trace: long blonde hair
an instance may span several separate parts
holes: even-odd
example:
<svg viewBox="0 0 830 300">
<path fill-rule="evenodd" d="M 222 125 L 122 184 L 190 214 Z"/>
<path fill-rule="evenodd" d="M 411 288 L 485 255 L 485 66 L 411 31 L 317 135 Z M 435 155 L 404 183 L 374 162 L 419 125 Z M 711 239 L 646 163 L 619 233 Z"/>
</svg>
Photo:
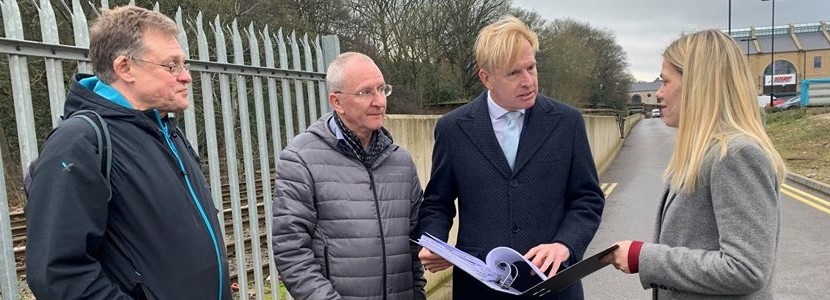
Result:
<svg viewBox="0 0 830 300">
<path fill-rule="evenodd" d="M 664 60 L 673 66 L 682 76 L 681 82 L 679 120 L 675 149 L 663 177 L 670 181 L 672 190 L 690 193 L 695 190 L 702 162 L 710 146 L 719 145 L 721 158 L 726 154 L 727 145 L 733 137 L 744 136 L 756 141 L 766 154 L 775 169 L 779 185 L 786 177 L 786 166 L 765 131 L 756 101 L 756 91 L 751 73 L 746 58 L 734 40 L 719 30 L 705 30 L 682 36 L 670 44 L 663 54 Z"/>
</svg>

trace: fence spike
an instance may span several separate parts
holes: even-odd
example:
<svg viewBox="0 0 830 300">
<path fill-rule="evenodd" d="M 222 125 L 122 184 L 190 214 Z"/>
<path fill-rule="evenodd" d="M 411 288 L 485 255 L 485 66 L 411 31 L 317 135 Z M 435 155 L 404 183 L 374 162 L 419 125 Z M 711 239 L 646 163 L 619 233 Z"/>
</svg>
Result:
<svg viewBox="0 0 830 300">
<path fill-rule="evenodd" d="M 267 81 L 268 97 L 268 105 L 270 114 L 272 147 L 274 153 L 280 153 L 282 149 L 282 132 L 280 122 L 279 107 L 276 80 L 272 77 L 268 77 Z M 280 275 L 276 269 L 275 262 L 273 255 L 273 238 L 271 234 L 273 226 L 271 222 L 266 222 L 267 244 L 270 285 L 272 291 L 279 290 L 277 279 Z M 274 68 L 275 64 L 274 59 L 274 51 L 269 26 L 266 24 L 261 34 L 264 48 L 265 64 L 267 68 Z M 265 200 L 265 216 L 273 216 L 271 206 L 272 198 L 266 195 Z M 279 160 L 278 155 L 273 155 L 275 167 Z M 273 293 L 278 300 L 280 296 L 279 293 Z"/>
</svg>

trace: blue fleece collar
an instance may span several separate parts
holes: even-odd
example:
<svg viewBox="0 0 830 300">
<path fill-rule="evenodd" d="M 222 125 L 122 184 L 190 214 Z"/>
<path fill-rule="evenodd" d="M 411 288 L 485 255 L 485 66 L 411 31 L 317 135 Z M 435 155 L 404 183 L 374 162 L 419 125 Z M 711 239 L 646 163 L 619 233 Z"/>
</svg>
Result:
<svg viewBox="0 0 830 300">
<path fill-rule="evenodd" d="M 99 80 L 97 76 L 92 76 L 80 80 L 79 84 L 93 91 L 100 96 L 112 102 L 121 106 L 129 109 L 133 109 L 133 107 L 121 93 L 113 87 Z"/>
</svg>

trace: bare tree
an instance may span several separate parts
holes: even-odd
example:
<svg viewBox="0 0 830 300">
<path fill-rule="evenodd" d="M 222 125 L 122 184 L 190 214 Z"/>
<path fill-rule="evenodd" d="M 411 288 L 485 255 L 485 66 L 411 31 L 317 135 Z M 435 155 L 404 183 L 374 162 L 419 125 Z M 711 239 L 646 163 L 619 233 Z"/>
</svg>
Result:
<svg viewBox="0 0 830 300">
<path fill-rule="evenodd" d="M 590 105 L 596 107 L 600 106 L 619 109 L 624 109 L 627 92 L 632 77 L 627 71 L 628 64 L 625 52 L 615 41 L 613 34 L 592 28 L 589 24 L 566 19 L 552 21 L 540 33 L 540 54 L 538 55 L 540 91 L 574 106 Z"/>
</svg>

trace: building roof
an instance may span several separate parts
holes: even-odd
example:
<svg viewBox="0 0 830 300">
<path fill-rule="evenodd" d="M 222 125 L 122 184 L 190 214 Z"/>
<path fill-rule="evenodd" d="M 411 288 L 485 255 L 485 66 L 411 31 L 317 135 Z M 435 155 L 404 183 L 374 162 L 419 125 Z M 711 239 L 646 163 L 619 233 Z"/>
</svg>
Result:
<svg viewBox="0 0 830 300">
<path fill-rule="evenodd" d="M 830 43 L 827 39 L 822 33 L 816 32 L 808 33 L 799 34 L 798 37 L 800 39 L 802 46 L 805 50 L 817 50 L 830 49 Z"/>
<path fill-rule="evenodd" d="M 801 50 L 821 50 L 830 49 L 830 43 L 826 34 L 828 29 L 828 24 L 824 21 L 816 23 L 795 24 L 760 27 L 756 28 L 755 27 L 736 29 L 732 29 L 731 34 L 732 38 L 745 50 L 747 54 L 768 53 L 774 50 L 775 52 L 793 52 Z M 795 37 L 801 44 L 802 49 L 799 49 L 791 34 L 795 35 Z M 760 49 L 754 47 L 756 42 Z M 774 49 L 772 42 L 774 38 Z"/>
<path fill-rule="evenodd" d="M 774 37 L 774 50 L 771 42 L 772 40 L 769 36 L 765 37 L 759 37 L 758 42 L 760 46 L 760 51 L 763 53 L 768 53 L 773 50 L 776 52 L 793 52 L 799 50 L 793 39 L 788 35 L 779 35 Z"/>
<path fill-rule="evenodd" d="M 629 91 L 630 93 L 643 92 L 650 92 L 657 91 L 660 87 L 662 85 L 662 81 L 656 80 L 657 81 L 649 82 L 635 82 L 630 85 Z"/>
</svg>

